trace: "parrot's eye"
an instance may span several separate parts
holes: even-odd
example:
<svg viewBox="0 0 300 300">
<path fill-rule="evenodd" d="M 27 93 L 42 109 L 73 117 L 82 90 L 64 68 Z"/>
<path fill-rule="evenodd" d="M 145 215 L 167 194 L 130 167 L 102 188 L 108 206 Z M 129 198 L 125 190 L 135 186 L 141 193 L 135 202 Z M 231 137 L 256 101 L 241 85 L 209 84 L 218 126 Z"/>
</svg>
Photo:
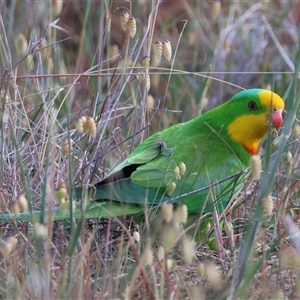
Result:
<svg viewBox="0 0 300 300">
<path fill-rule="evenodd" d="M 256 110 L 257 108 L 257 103 L 254 101 L 250 101 L 248 104 L 249 109 L 252 110 Z"/>
</svg>

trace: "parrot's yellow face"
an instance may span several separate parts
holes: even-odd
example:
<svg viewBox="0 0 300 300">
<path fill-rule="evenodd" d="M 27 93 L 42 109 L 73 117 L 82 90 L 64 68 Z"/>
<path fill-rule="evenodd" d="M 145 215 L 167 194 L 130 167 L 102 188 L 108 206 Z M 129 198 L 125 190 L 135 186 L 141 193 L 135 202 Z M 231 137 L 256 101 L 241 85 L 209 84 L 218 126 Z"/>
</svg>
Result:
<svg viewBox="0 0 300 300">
<path fill-rule="evenodd" d="M 283 121 L 282 114 L 282 113 L 284 109 L 284 102 L 282 98 L 276 94 L 270 91 L 266 90 L 258 93 L 258 94 L 262 103 L 267 109 L 271 114 L 271 119 L 268 112 L 266 115 L 266 124 L 267 126 L 270 120 L 272 121 L 273 128 L 278 132 L 281 127 Z"/>
<path fill-rule="evenodd" d="M 284 102 L 282 98 L 276 94 L 268 90 L 263 90 L 257 93 L 257 97 L 248 97 L 245 100 L 245 113 L 234 119 L 228 127 L 228 133 L 232 140 L 243 145 L 247 152 L 251 154 L 257 154 L 258 152 L 259 146 L 262 140 L 267 134 L 269 122 L 272 122 L 273 130 L 278 131 L 281 127 L 283 120 L 282 115 L 284 107 Z"/>
</svg>

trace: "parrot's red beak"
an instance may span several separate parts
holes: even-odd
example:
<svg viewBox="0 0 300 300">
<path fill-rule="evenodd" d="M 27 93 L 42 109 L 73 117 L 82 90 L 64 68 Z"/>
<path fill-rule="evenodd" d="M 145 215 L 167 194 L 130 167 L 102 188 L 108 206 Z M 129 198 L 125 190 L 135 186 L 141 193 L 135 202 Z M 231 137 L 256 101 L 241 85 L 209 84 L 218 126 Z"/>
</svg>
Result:
<svg viewBox="0 0 300 300">
<path fill-rule="evenodd" d="M 273 126 L 275 127 L 276 131 L 280 131 L 278 130 L 280 129 L 283 122 L 282 113 L 282 109 L 274 109 L 274 110 L 271 117 Z"/>
</svg>

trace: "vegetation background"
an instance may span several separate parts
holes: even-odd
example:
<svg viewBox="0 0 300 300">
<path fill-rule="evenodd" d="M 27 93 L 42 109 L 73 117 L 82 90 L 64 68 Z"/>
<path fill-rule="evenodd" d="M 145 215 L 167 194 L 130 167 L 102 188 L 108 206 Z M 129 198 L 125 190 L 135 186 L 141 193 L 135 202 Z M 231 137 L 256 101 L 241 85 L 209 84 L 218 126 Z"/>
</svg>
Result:
<svg viewBox="0 0 300 300">
<path fill-rule="evenodd" d="M 4 299 L 249 299 L 296 299 L 300 298 L 299 201 L 299 126 L 297 117 L 300 99 L 298 78 L 299 50 L 300 1 L 167 1 L 112 1 L 107 0 L 95 1 L 8 1 L 0 1 L 0 152 L 0 212 L 4 213 L 12 211 L 22 196 L 26 197 L 30 209 L 41 209 L 40 219 L 32 223 L 9 221 L 1 223 L 0 296 Z M 286 100 L 286 113 L 284 128 L 275 142 L 275 154 L 272 161 L 266 156 L 264 171 L 261 180 L 245 187 L 246 192 L 237 200 L 240 204 L 233 213 L 229 212 L 221 243 L 217 240 L 217 251 L 204 239 L 196 244 L 192 243 L 174 245 L 168 249 L 153 245 L 130 219 L 87 220 L 83 222 L 59 221 L 44 217 L 44 210 L 58 205 L 55 199 L 55 190 L 64 186 L 70 193 L 75 185 L 86 186 L 101 179 L 150 134 L 179 122 L 188 120 L 220 104 L 242 89 L 256 87 L 270 88 Z M 96 135 L 78 132 L 75 125 L 83 116 L 93 118 L 96 126 Z M 170 42 L 172 49 L 171 59 L 155 59 L 157 44 L 166 40 Z M 262 215 L 263 195 L 272 191 L 271 215 Z M 125 31 L 120 24 L 125 12 L 129 14 L 131 25 Z M 150 68 L 145 68 L 146 56 L 150 58 Z M 270 151 L 270 143 L 264 146 Z"/>
</svg>

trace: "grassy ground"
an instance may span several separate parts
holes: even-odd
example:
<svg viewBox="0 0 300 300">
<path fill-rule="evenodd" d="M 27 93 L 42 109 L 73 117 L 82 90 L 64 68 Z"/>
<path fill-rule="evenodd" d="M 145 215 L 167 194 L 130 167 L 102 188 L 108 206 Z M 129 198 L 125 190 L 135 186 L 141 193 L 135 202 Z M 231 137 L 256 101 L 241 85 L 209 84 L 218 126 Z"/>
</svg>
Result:
<svg viewBox="0 0 300 300">
<path fill-rule="evenodd" d="M 228 212 L 221 241 L 210 241 L 204 238 L 196 243 L 183 237 L 175 245 L 165 242 L 163 251 L 159 242 L 148 239 L 141 227 L 129 219 L 88 219 L 83 222 L 65 221 L 53 221 L 51 216 L 45 220 L 43 212 L 34 224 L 14 221 L 1 223 L 0 296 L 4 299 L 257 299 L 296 299 L 300 297 L 299 202 L 299 140 L 300 130 L 297 118 L 300 100 L 298 83 L 300 2 L 264 1 L 172 1 L 93 1 L 65 2 L 59 0 L 47 2 L 10 1 L 0 3 L 0 100 L 1 109 L 0 212 L 5 213 L 16 209 L 21 195 L 25 195 L 30 209 L 44 210 L 58 205 L 55 199 L 55 190 L 64 185 L 69 193 L 75 185 L 86 186 L 101 179 L 130 153 L 144 138 L 161 129 L 194 117 L 218 105 L 243 88 L 263 87 L 272 89 L 286 100 L 285 124 L 271 149 L 274 154 L 270 161 L 271 144 L 265 143 L 264 172 L 260 181 L 245 186 L 234 209 Z M 173 51 L 170 59 L 156 60 L 152 44 L 169 40 Z M 75 125 L 83 117 L 92 118 L 88 133 L 80 133 Z M 263 215 L 264 196 L 272 194 L 272 207 L 270 216 Z M 120 23 L 126 12 L 137 21 L 124 31 Z M 165 227 L 160 235 L 166 239 L 184 232 Z M 151 58 L 150 68 L 145 68 L 146 56 Z"/>
</svg>

